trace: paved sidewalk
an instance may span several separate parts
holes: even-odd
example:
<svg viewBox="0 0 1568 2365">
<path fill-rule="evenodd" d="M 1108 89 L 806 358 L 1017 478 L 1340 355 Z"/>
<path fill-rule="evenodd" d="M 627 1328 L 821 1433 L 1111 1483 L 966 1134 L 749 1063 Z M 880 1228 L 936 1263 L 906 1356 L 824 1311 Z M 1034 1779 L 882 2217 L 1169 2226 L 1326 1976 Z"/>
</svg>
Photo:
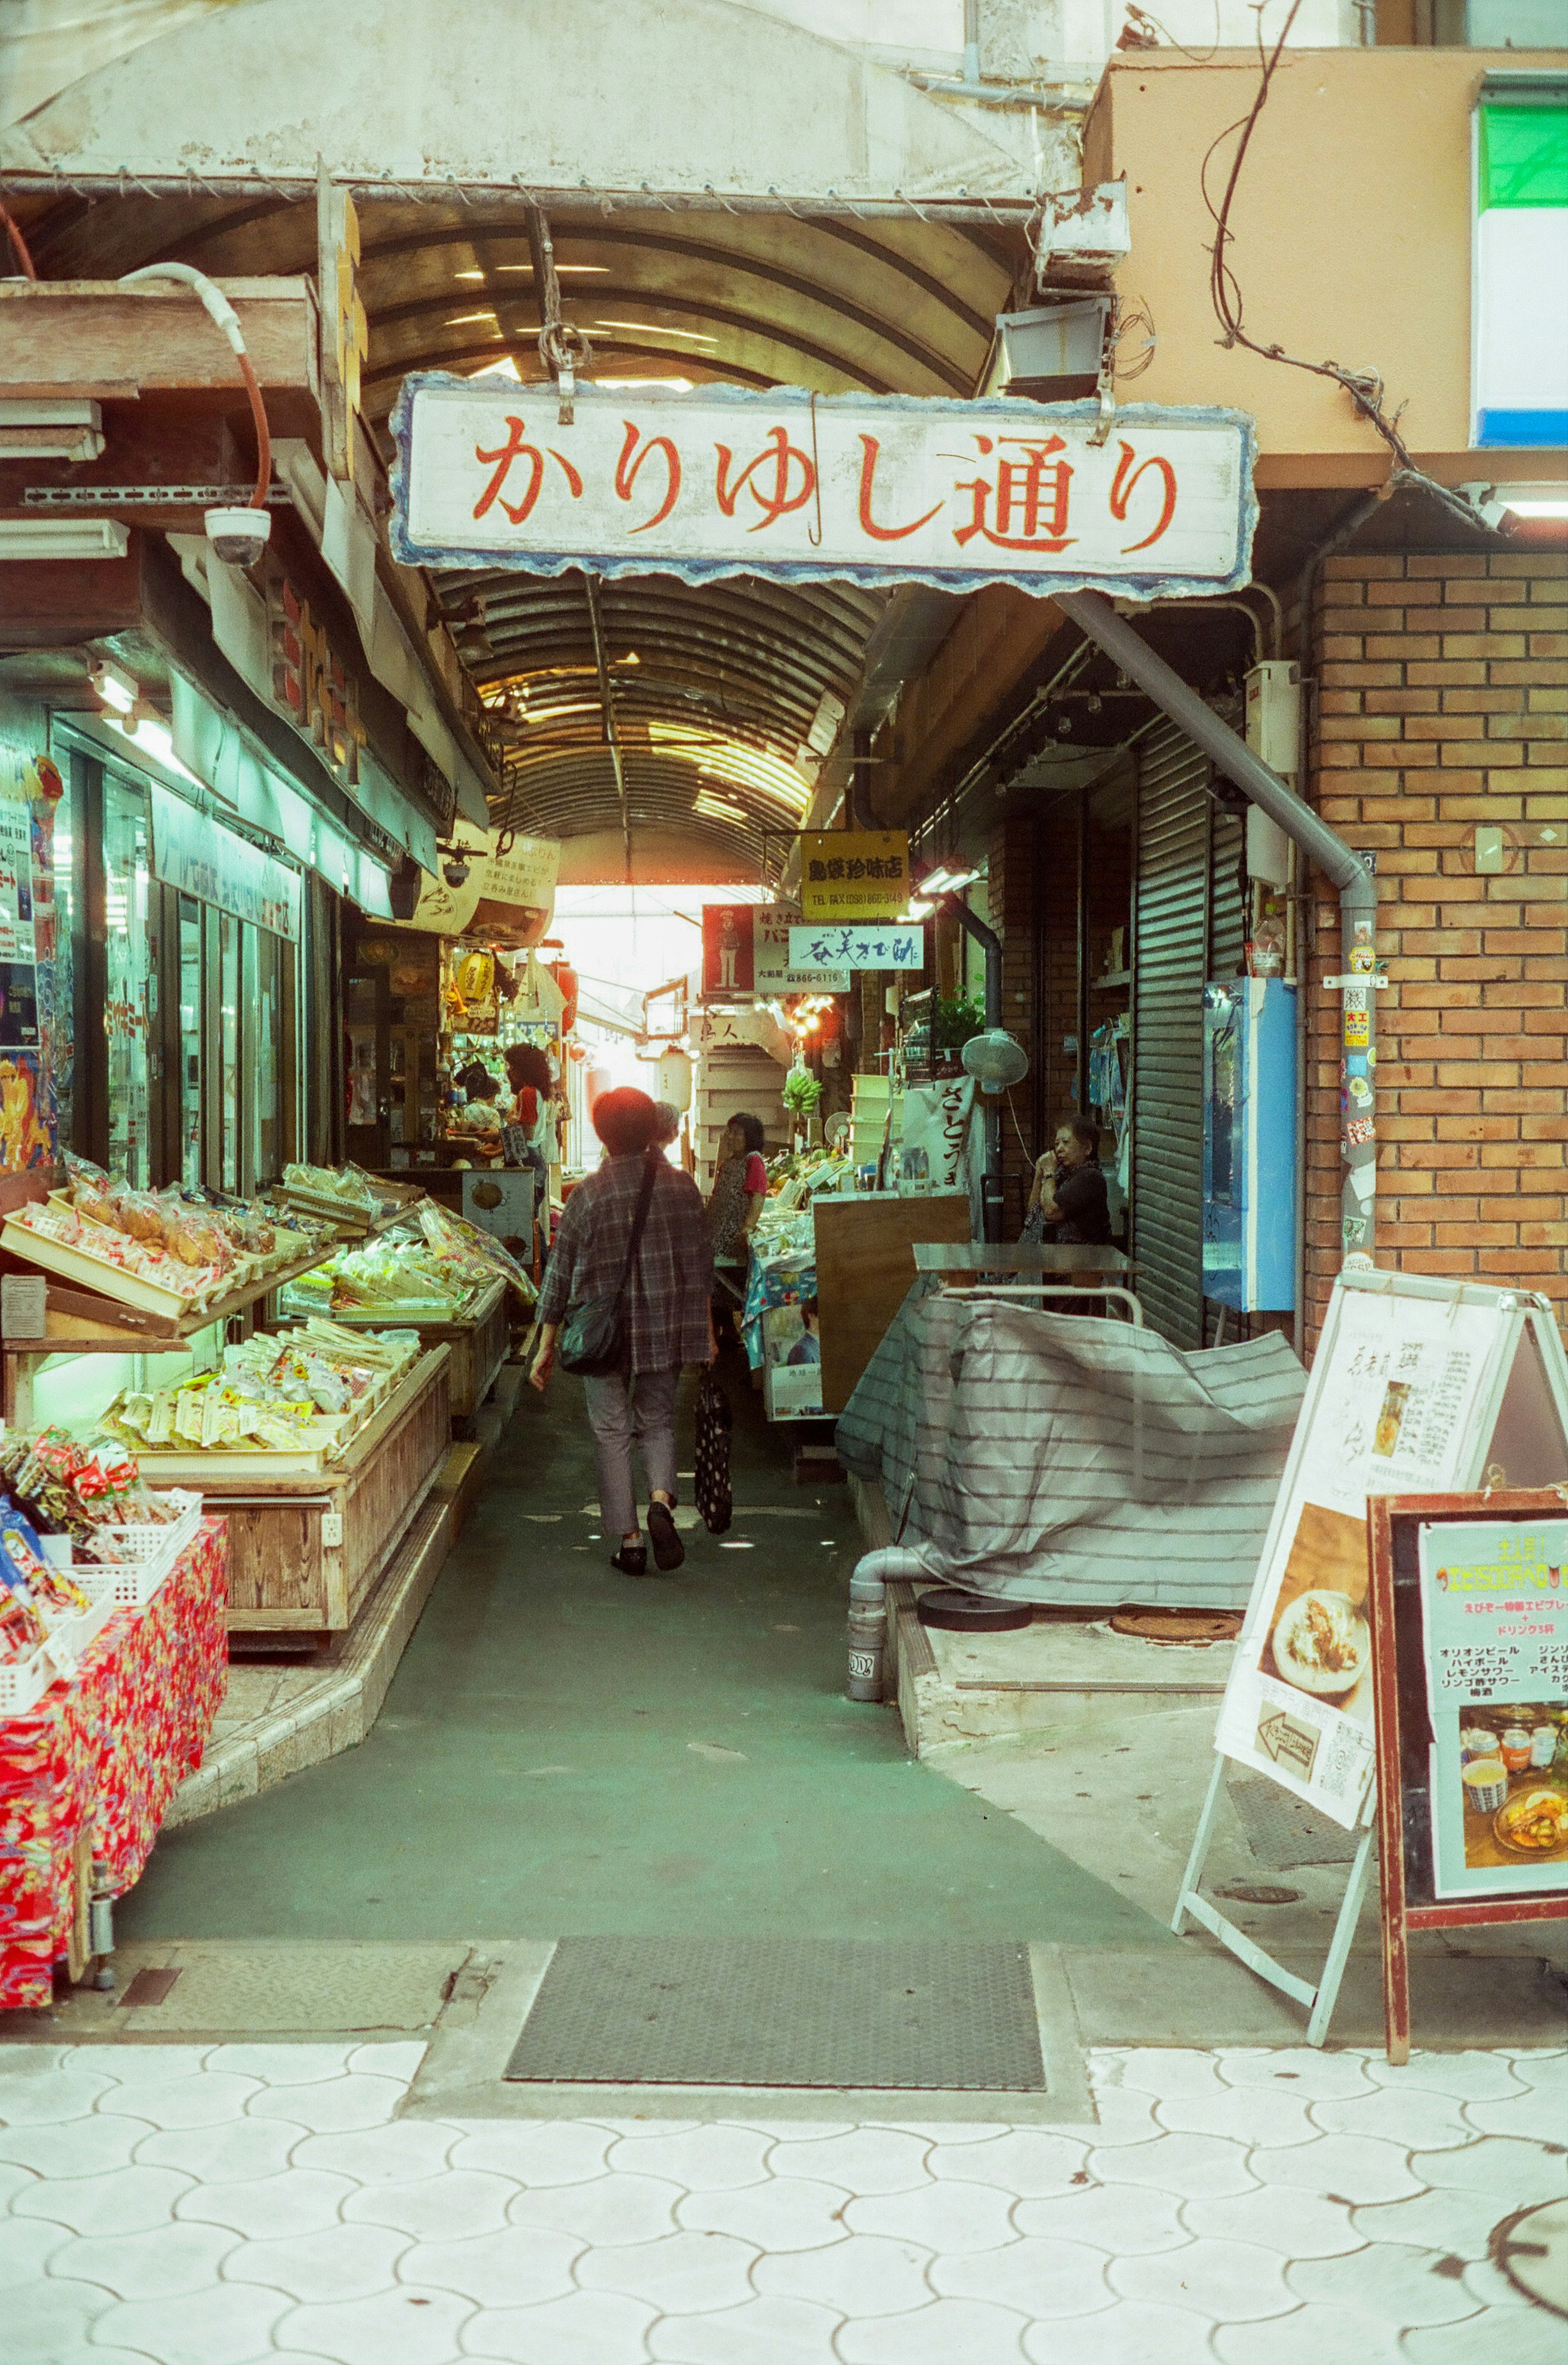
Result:
<svg viewBox="0 0 1568 2365">
<path fill-rule="evenodd" d="M 1489 2229 L 1516 2208 L 1568 2191 L 1568 2051 L 1431 2055 L 1399 2071 L 1359 2052 L 1103 2050 L 1091 2057 L 1100 2125 L 1010 2131 L 1006 2126 L 398 2121 L 420 2045 L 13 2046 L 0 2048 L 0 2341 L 6 2365 L 245 2365 L 276 2357 L 343 2365 L 1562 2365 L 1564 2324 L 1522 2299 L 1487 2260 Z"/>
</svg>

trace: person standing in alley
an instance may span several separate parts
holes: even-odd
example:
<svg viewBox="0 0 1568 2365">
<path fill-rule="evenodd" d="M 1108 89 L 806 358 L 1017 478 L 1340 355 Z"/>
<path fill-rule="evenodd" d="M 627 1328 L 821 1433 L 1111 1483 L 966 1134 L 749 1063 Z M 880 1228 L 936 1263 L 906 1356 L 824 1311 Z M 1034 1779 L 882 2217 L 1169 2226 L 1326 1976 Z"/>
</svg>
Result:
<svg viewBox="0 0 1568 2365">
<path fill-rule="evenodd" d="M 599 1095 L 591 1120 L 607 1153 L 602 1164 L 576 1186 L 566 1204 L 540 1296 L 538 1341 L 530 1374 L 531 1384 L 543 1393 L 555 1363 L 559 1332 L 568 1311 L 616 1294 L 626 1275 L 621 1330 L 622 1368 L 582 1382 L 593 1437 L 604 1533 L 621 1540 L 611 1564 L 631 1576 L 646 1575 L 647 1551 L 638 1521 L 632 1446 L 640 1448 L 649 1489 L 648 1531 L 657 1569 L 668 1573 L 686 1557 L 675 1523 L 677 1458 L 674 1432 L 675 1400 L 682 1366 L 711 1362 L 714 1350 L 711 1316 L 711 1266 L 701 1199 L 694 1182 L 656 1150 L 656 1106 L 645 1093 L 623 1087 Z M 629 1271 L 628 1258 L 645 1188 L 645 1214 Z"/>
<path fill-rule="evenodd" d="M 1060 1244 L 1108 1245 L 1112 1238 L 1106 1182 L 1098 1161 L 1099 1129 L 1088 1119 L 1071 1118 L 1058 1126 L 1052 1151 L 1038 1160 L 1022 1238 Z"/>
<path fill-rule="evenodd" d="M 744 1303 L 749 1272 L 750 1237 L 767 1197 L 767 1169 L 762 1152 L 766 1136 L 762 1118 L 744 1111 L 732 1116 L 719 1138 L 713 1182 L 706 1209 L 707 1234 L 712 1263 L 718 1281 L 722 1284 L 725 1311 Z"/>
</svg>

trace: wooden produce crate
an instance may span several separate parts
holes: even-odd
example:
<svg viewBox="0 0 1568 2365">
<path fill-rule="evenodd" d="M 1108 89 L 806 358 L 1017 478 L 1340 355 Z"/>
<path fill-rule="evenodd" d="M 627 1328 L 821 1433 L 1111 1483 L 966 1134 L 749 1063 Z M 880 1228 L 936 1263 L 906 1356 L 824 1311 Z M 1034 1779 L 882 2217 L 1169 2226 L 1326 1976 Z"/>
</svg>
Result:
<svg viewBox="0 0 1568 2365">
<path fill-rule="evenodd" d="M 115 1266 L 78 1248 L 38 1233 L 14 1216 L 8 1216 L 0 1233 L 0 1247 L 9 1253 L 115 1304 L 156 1318 L 156 1328 L 165 1336 L 185 1336 L 241 1311 L 319 1263 L 330 1251 L 328 1245 L 315 1246 L 302 1234 L 279 1227 L 274 1261 L 263 1270 L 252 1270 L 230 1288 L 200 1303 Z M 70 1205 L 64 1194 L 52 1194 L 56 1205 Z"/>
<path fill-rule="evenodd" d="M 232 1639 L 258 1647 L 322 1643 L 348 1629 L 425 1500 L 450 1447 L 450 1347 L 431 1346 L 339 1457 L 317 1472 L 268 1469 L 269 1463 L 289 1459 L 262 1454 L 146 1454 L 139 1457 L 148 1483 L 199 1485 L 208 1513 L 227 1520 L 230 1555 L 229 1631 Z"/>
<path fill-rule="evenodd" d="M 489 1394 L 509 1354 L 510 1333 L 507 1302 L 508 1283 L 498 1275 L 467 1315 L 457 1317 L 404 1315 L 394 1307 L 330 1312 L 323 1317 L 347 1330 L 404 1330 L 417 1332 L 425 1349 L 442 1344 L 450 1348 L 450 1411 L 454 1434 L 468 1435 L 476 1412 Z"/>
</svg>

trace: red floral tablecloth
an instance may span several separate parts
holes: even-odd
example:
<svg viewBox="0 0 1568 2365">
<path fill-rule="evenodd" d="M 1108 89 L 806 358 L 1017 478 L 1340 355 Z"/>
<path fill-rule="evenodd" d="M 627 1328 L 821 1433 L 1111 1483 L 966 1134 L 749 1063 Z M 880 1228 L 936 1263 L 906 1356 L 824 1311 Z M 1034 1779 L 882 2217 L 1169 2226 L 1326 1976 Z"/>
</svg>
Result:
<svg viewBox="0 0 1568 2365">
<path fill-rule="evenodd" d="M 91 1825 L 93 1855 L 107 1868 L 101 1885 L 118 1898 L 140 1877 L 175 1787 L 199 1763 L 227 1684 L 228 1545 L 225 1523 L 210 1519 L 147 1608 L 118 1611 L 87 1647 L 73 1682 L 56 1684 L 28 1713 L 0 1721 L 0 2008 L 47 2005 L 52 1998 L 52 1965 L 65 1955 L 73 1911 L 73 1859 L 80 1833 Z"/>
</svg>

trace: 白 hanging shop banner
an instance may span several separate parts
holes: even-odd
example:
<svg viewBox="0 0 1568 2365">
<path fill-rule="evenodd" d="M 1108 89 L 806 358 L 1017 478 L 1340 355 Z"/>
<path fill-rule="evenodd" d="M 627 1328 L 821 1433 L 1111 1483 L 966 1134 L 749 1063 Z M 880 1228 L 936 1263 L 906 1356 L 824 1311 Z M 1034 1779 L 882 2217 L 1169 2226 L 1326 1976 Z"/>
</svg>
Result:
<svg viewBox="0 0 1568 2365">
<path fill-rule="evenodd" d="M 1255 518 L 1253 422 L 1232 409 L 1141 405 L 1117 409 L 1103 442 L 1098 404 L 814 395 L 801 388 L 577 389 L 573 424 L 562 426 L 553 387 L 430 373 L 406 378 L 396 405 L 393 546 L 404 562 L 438 567 L 499 566 L 550 576 L 578 566 L 608 577 L 659 571 L 696 583 L 743 574 L 879 585 L 913 580 L 958 592 L 1003 581 L 1036 593 L 1095 588 L 1130 598 L 1218 593 L 1248 583 Z"/>
<path fill-rule="evenodd" d="M 820 967 L 842 970 L 922 970 L 924 960 L 924 930 L 923 925 L 904 925 L 871 921 L 857 926 L 792 926 L 790 931 L 790 961 L 799 968 Z"/>
</svg>

